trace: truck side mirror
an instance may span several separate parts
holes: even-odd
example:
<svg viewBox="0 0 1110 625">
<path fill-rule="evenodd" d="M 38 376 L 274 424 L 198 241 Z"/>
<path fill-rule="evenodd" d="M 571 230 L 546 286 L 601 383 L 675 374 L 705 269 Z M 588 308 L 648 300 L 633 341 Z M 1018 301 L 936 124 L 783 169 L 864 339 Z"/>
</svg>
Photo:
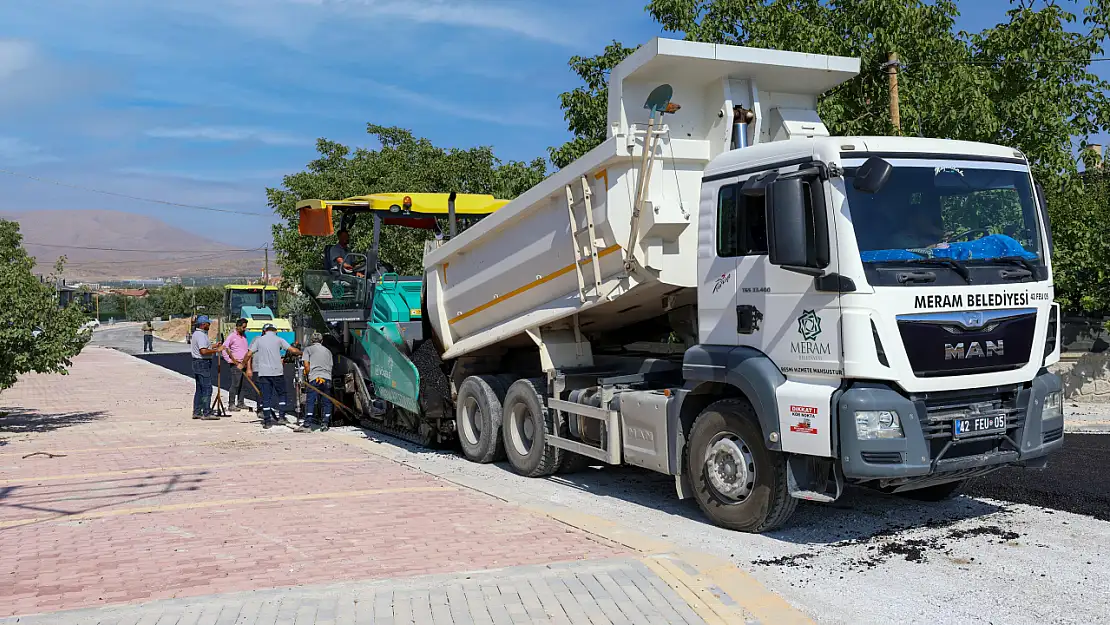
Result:
<svg viewBox="0 0 1110 625">
<path fill-rule="evenodd" d="M 790 178 L 776 181 L 767 188 L 767 221 L 769 245 L 769 260 L 771 264 L 779 266 L 801 267 L 807 265 L 807 229 L 805 203 L 805 191 L 802 178 Z"/>
<path fill-rule="evenodd" d="M 853 187 L 859 191 L 870 194 L 876 193 L 886 185 L 893 171 L 893 166 L 882 158 L 871 156 L 859 168 L 853 180 Z"/>
</svg>

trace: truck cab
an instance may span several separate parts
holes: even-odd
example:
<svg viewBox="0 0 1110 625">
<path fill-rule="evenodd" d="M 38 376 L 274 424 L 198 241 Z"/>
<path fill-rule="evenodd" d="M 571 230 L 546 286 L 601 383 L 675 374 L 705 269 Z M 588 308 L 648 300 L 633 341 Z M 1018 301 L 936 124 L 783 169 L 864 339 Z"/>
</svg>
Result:
<svg viewBox="0 0 1110 625">
<path fill-rule="evenodd" d="M 683 364 L 689 391 L 695 395 L 722 381 L 744 391 L 760 420 L 762 445 L 787 455 L 787 469 L 796 497 L 818 500 L 834 500 L 846 481 L 925 498 L 943 498 L 967 479 L 1012 463 L 1042 467 L 1049 452 L 1063 444 L 1061 380 L 1047 369 L 1059 359 L 1059 309 L 1053 302 L 1049 225 L 1043 199 L 1023 154 L 1010 148 L 966 142 L 894 137 L 824 137 L 764 144 L 722 153 L 705 171 L 700 209 L 704 237 L 699 243 L 699 345 L 687 351 Z M 726 445 L 719 461 L 734 462 L 744 454 Z"/>
</svg>

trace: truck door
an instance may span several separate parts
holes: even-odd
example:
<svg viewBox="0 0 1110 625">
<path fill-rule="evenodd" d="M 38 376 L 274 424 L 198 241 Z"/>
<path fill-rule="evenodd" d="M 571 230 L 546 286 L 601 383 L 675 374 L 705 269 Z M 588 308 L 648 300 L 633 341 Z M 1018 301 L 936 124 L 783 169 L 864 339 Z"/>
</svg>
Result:
<svg viewBox="0 0 1110 625">
<path fill-rule="evenodd" d="M 815 277 L 773 265 L 769 262 L 766 195 L 754 195 L 742 192 L 741 187 L 750 177 L 758 177 L 769 172 L 757 172 L 740 178 L 733 207 L 736 215 L 735 252 L 737 259 L 735 305 L 737 318 L 737 344 L 753 347 L 770 357 L 788 381 L 777 389 L 781 442 L 784 451 L 823 456 L 832 454 L 831 395 L 840 384 L 842 374 L 841 317 L 839 293 L 820 290 Z M 812 185 L 827 185 L 815 175 L 803 181 L 807 194 L 807 215 L 815 226 L 823 220 L 825 228 L 815 227 L 809 242 L 828 263 L 826 273 L 836 272 L 835 235 L 827 198 L 831 195 L 820 187 L 813 193 Z M 780 177 L 799 171 L 798 165 L 773 169 Z M 823 236 L 827 245 L 820 246 L 818 241 Z"/>
</svg>

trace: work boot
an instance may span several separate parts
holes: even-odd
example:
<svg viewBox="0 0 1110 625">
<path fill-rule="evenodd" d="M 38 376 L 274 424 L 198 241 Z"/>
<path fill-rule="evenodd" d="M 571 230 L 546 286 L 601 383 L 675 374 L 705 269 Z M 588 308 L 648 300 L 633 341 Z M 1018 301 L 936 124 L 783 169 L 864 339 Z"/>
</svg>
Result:
<svg viewBox="0 0 1110 625">
<path fill-rule="evenodd" d="M 205 414 L 200 417 L 201 420 L 218 420 L 221 418 L 215 414 L 209 413 Z"/>
<path fill-rule="evenodd" d="M 249 410 L 249 409 L 241 400 L 235 407 L 239 410 L 245 410 L 243 411 Z"/>
<path fill-rule="evenodd" d="M 238 412 L 240 409 L 236 406 L 233 404 L 229 404 L 227 408 L 227 412 L 229 413 L 234 412 Z"/>
<path fill-rule="evenodd" d="M 293 432 L 302 433 L 312 431 L 314 431 L 314 426 L 298 425 L 293 428 Z"/>
<path fill-rule="evenodd" d="M 273 424 L 269 421 L 265 421 L 263 424 L 263 429 L 271 429 Z"/>
</svg>

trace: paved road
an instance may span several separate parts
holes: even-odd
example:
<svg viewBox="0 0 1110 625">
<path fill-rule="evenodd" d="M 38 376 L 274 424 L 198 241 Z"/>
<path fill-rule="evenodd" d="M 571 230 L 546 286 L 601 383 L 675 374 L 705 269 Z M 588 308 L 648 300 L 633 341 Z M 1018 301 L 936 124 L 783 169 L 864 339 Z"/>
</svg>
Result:
<svg viewBox="0 0 1110 625">
<path fill-rule="evenodd" d="M 1110 594 L 1099 580 L 1110 566 L 1110 555 L 1098 546 L 1110 543 L 1110 515 L 1103 473 L 1110 464 L 1110 435 L 1068 433 L 1064 448 L 1043 472 L 1010 468 L 974 482 L 967 496 L 939 504 L 923 504 L 852 489 L 835 505 L 802 504 L 790 527 L 761 537 L 726 531 L 709 525 L 693 503 L 675 500 L 672 478 L 632 468 L 599 468 L 542 480 L 522 479 L 502 465 L 475 465 L 452 453 L 432 452 L 371 434 L 381 449 L 410 466 L 525 506 L 554 504 L 590 512 L 686 548 L 701 550 L 731 561 L 822 623 L 864 624 L 889 622 L 889 614 L 906 623 L 995 623 L 1020 624 L 1101 622 L 1110 611 Z M 369 434 L 356 428 L 334 428 L 332 434 L 364 440 Z M 861 594 L 861 588 L 884 589 Z"/>
<path fill-rule="evenodd" d="M 670 545 L 643 550 L 618 527 L 610 537 L 439 478 L 369 450 L 363 438 L 293 433 L 288 427 L 264 430 L 244 414 L 217 421 L 195 421 L 175 398 L 191 392 L 190 380 L 112 350 L 92 348 L 76 357 L 68 375 L 28 375 L 0 398 L 0 594 L 0 624 L 95 623 L 360 623 L 475 624 L 560 623 L 564 625 L 746 623 L 748 603 L 764 623 L 804 623 L 804 616 L 726 563 L 691 560 Z"/>
<path fill-rule="evenodd" d="M 90 345 L 110 348 L 134 355 L 143 355 L 143 343 L 140 322 L 119 322 L 110 325 L 104 324 L 94 332 Z M 189 354 L 190 346 L 185 342 L 180 343 L 163 340 L 155 336 L 153 346 L 156 354 L 177 353 Z"/>
</svg>

